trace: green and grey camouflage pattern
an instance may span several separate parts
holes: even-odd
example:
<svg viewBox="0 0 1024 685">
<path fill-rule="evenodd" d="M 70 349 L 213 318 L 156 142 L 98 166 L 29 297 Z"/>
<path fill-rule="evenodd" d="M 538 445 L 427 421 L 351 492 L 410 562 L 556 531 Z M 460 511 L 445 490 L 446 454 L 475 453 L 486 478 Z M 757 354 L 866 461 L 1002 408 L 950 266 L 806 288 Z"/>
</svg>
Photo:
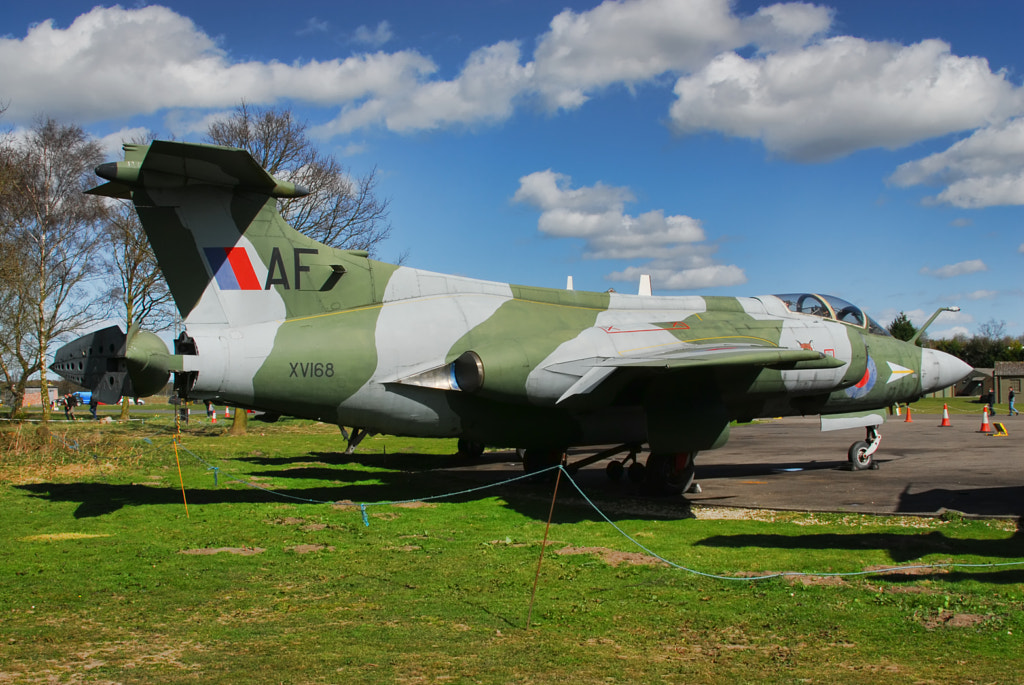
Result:
<svg viewBox="0 0 1024 685">
<path fill-rule="evenodd" d="M 101 165 L 96 172 L 110 182 L 89 192 L 132 199 L 186 327 L 172 354 L 156 336 L 139 331 L 104 333 L 103 345 L 88 336 L 61 349 L 52 369 L 109 397 L 157 391 L 173 372 L 180 395 L 386 433 L 461 438 L 463 445 L 525 447 L 528 467 L 545 466 L 571 446 L 622 445 L 632 450 L 649 445 L 648 476 L 656 489 L 680 490 L 692 480 L 694 453 L 724 445 L 731 421 L 783 415 L 838 415 L 843 424 L 868 427 L 869 441 L 850 447 L 854 466 L 869 466 L 883 409 L 953 384 L 971 370 L 955 357 L 893 339 L 850 302 L 811 293 L 751 297 L 645 296 L 527 287 L 440 274 L 371 260 L 365 252 L 333 249 L 296 232 L 278 214 L 276 198 L 303 195 L 304 188 L 270 177 L 245 151 L 215 146 L 157 141 L 147 146 L 127 145 L 125 161 Z M 93 359 L 91 375 L 74 365 L 84 358 Z"/>
</svg>

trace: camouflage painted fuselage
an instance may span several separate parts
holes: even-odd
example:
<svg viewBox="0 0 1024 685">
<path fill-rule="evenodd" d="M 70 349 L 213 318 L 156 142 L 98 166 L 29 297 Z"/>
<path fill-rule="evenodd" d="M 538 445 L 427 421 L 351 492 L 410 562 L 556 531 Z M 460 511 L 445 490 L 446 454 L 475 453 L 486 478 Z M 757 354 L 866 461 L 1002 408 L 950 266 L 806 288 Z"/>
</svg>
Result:
<svg viewBox="0 0 1024 685">
<path fill-rule="evenodd" d="M 281 219 L 274 199 L 302 192 L 264 174 L 243 151 L 159 141 L 147 147 L 127 146 L 126 162 L 102 166 L 97 172 L 113 181 L 96 192 L 132 197 L 183 318 L 191 344 L 163 357 L 128 341 L 128 366 L 181 373 L 191 396 L 381 432 L 422 436 L 457 436 L 489 445 L 550 448 L 607 443 L 648 443 L 653 451 L 692 451 L 720 446 L 727 438 L 729 421 L 768 416 L 855 412 L 907 401 L 957 380 L 963 369 L 937 354 L 830 318 L 792 312 L 779 297 L 655 297 L 536 288 L 450 276 L 373 261 L 362 252 L 333 250 L 294 231 Z"/>
</svg>

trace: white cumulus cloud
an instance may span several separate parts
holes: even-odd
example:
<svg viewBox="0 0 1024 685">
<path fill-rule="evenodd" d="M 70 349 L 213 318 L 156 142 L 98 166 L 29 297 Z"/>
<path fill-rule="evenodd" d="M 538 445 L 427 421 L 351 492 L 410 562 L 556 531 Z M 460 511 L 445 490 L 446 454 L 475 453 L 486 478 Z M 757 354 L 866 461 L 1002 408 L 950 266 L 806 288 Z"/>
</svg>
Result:
<svg viewBox="0 0 1024 685">
<path fill-rule="evenodd" d="M 329 23 L 326 21 L 317 19 L 316 17 L 309 17 L 304 26 L 295 33 L 298 35 L 303 36 L 327 32 L 329 28 Z"/>
<path fill-rule="evenodd" d="M 12 121 L 28 120 L 37 112 L 86 123 L 109 117 L 121 117 L 179 107 L 214 108 L 235 106 L 242 99 L 255 104 L 268 104 L 287 97 L 323 104 L 341 102 L 399 89 L 436 70 L 434 62 L 413 51 L 356 55 L 343 59 L 287 64 L 275 61 L 235 62 L 188 18 L 160 5 L 133 9 L 97 7 L 78 17 L 64 30 L 48 20 L 31 27 L 23 38 L 0 37 L 0 63 L 7 67 L 0 71 L 0 92 L 11 103 L 7 115 Z"/>
<path fill-rule="evenodd" d="M 332 121 L 312 129 L 314 134 L 327 137 L 347 133 L 363 127 L 381 125 L 393 131 L 407 132 L 451 126 L 504 121 L 514 113 L 514 98 L 521 94 L 530 77 L 531 67 L 519 64 L 520 51 L 518 43 L 502 42 L 473 51 L 459 75 L 453 80 L 410 83 L 407 88 L 396 88 L 343 108 L 341 114 Z"/>
<path fill-rule="evenodd" d="M 989 269 L 981 259 L 974 259 L 943 266 L 936 269 L 925 267 L 920 270 L 920 273 L 944 279 L 986 271 Z"/>
<path fill-rule="evenodd" d="M 105 159 L 119 159 L 123 157 L 123 145 L 127 143 L 132 143 L 139 142 L 148 143 L 152 135 L 150 131 L 143 127 L 132 127 L 125 128 L 100 138 L 99 142 L 103 150 Z"/>
<path fill-rule="evenodd" d="M 964 326 L 954 326 L 950 328 L 939 330 L 934 330 L 929 329 L 928 333 L 928 337 L 932 339 L 945 339 L 947 340 L 959 337 L 970 338 L 970 332 L 968 328 Z"/>
<path fill-rule="evenodd" d="M 441 79 L 436 62 L 414 50 L 386 52 L 379 48 L 393 38 L 389 22 L 356 28 L 352 40 L 373 50 L 324 61 L 237 60 L 189 18 L 160 5 L 132 8 L 96 6 L 63 28 L 48 20 L 29 27 L 23 37 L 0 36 L 0 94 L 11 104 L 5 120 L 23 126 L 38 112 L 87 124 L 104 118 L 177 111 L 179 121 L 199 121 L 207 112 L 232 108 L 241 100 L 264 106 L 288 100 L 324 107 L 324 122 L 310 131 L 325 138 L 376 126 L 401 133 L 498 124 L 511 118 L 522 105 L 539 103 L 552 112 L 577 108 L 610 88 L 673 87 L 676 98 L 669 111 L 670 126 L 681 135 L 708 131 L 760 140 L 768 150 L 801 161 L 825 160 L 872 147 L 896 148 L 952 132 L 981 130 L 942 155 L 896 171 L 893 183 L 944 182 L 949 186 L 935 200 L 968 206 L 1019 203 L 1023 192 L 1020 160 L 1006 159 L 1019 135 L 1019 121 L 1005 122 L 1024 113 L 1024 91 L 980 57 L 956 56 L 942 40 L 926 40 L 909 45 L 827 34 L 833 29 L 833 10 L 805 2 L 781 2 L 741 15 L 730 0 L 607 0 L 586 11 L 564 10 L 554 15 L 530 56 L 521 51 L 529 36 L 474 48 L 453 78 Z M 330 30 L 326 22 L 310 17 L 301 33 Z"/>
<path fill-rule="evenodd" d="M 928 198 L 930 202 L 945 203 L 964 208 L 978 208 L 997 205 L 1024 205 L 1024 116 L 1010 121 L 978 130 L 969 137 L 955 143 L 947 150 L 901 165 L 890 178 L 890 182 L 903 187 L 925 184 L 946 186 L 938 195 Z"/>
<path fill-rule="evenodd" d="M 920 140 L 985 125 L 1019 112 L 1024 102 L 1020 89 L 1011 84 L 1002 73 L 992 73 L 985 58 L 953 56 L 947 43 L 939 40 L 927 40 L 907 46 L 840 35 L 800 49 L 746 58 L 732 52 L 720 54 L 696 73 L 679 78 L 674 88 L 677 99 L 670 111 L 672 125 L 680 134 L 714 130 L 732 136 L 760 139 L 769 150 L 802 161 L 822 161 L 871 147 L 898 148 Z"/>
<path fill-rule="evenodd" d="M 609 186 L 599 183 L 589 187 L 572 187 L 570 176 L 547 170 L 523 176 L 512 200 L 533 206 L 542 212 L 537 226 L 541 232 L 554 237 L 577 238 L 585 240 L 584 257 L 591 259 L 649 260 L 645 264 L 609 274 L 608 279 L 615 281 L 635 281 L 643 273 L 651 274 L 656 288 L 672 290 L 732 285 L 747 282 L 743 270 L 735 266 L 718 264 L 713 258 L 715 247 L 705 243 L 706 237 L 700 221 L 685 215 L 666 215 L 660 209 L 633 216 L 625 212 L 625 204 L 636 199 L 628 188 Z"/>
<path fill-rule="evenodd" d="M 375 29 L 371 29 L 363 25 L 359 26 L 356 30 L 353 37 L 354 42 L 365 44 L 375 48 L 378 48 L 391 40 L 393 33 L 388 21 L 380 21 Z"/>
<path fill-rule="evenodd" d="M 802 44 L 813 36 L 827 30 L 831 22 L 830 10 L 803 3 L 786 3 L 764 8 L 748 18 L 737 17 L 727 0 L 641 0 L 624 3 L 609 0 L 586 12 L 563 11 L 552 19 L 548 32 L 541 36 L 535 54 L 535 87 L 550 108 L 576 108 L 586 102 L 592 92 L 614 84 L 636 85 L 669 72 L 691 71 L 701 67 L 716 54 L 757 42 L 763 45 Z"/>
</svg>

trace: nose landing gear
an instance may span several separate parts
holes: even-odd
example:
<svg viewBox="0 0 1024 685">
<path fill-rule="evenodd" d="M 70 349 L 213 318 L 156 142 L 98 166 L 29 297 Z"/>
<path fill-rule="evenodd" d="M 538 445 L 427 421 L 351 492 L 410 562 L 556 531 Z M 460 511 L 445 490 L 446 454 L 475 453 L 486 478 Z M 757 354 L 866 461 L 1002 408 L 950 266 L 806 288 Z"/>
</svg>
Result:
<svg viewBox="0 0 1024 685">
<path fill-rule="evenodd" d="M 853 443 L 848 450 L 848 459 L 852 470 L 878 469 L 878 465 L 874 462 L 873 455 L 877 450 L 881 440 L 881 436 L 878 430 L 878 426 L 868 426 L 866 429 L 866 440 Z"/>
</svg>

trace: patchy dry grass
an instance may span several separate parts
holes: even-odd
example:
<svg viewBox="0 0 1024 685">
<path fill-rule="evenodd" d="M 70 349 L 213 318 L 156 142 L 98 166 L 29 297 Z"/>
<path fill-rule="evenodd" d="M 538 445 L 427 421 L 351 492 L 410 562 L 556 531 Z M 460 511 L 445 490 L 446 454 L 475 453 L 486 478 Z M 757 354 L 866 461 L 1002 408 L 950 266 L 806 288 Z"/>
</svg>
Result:
<svg viewBox="0 0 1024 685">
<path fill-rule="evenodd" d="M 190 515 L 185 514 L 174 451 L 161 426 L 63 426 L 60 439 L 42 439 L 33 430 L 0 430 L 0 516 L 5 554 L 0 555 L 0 682 L 34 683 L 435 682 L 907 683 L 928 682 L 1015 682 L 1024 668 L 1024 573 L 1019 566 L 905 568 L 938 563 L 1002 563 L 1024 558 L 1024 538 L 1012 522 L 797 513 L 695 506 L 685 519 L 647 515 L 657 504 L 598 501 L 618 526 L 661 556 L 683 565 L 735 580 L 706 579 L 671 568 L 637 548 L 588 509 L 559 500 L 540 572 L 532 626 L 525 623 L 550 503 L 550 484 L 519 484 L 453 500 L 418 500 L 458 488 L 429 467 L 444 464 L 455 447 L 450 441 L 411 441 L 385 436 L 367 440 L 360 455 L 345 455 L 336 428 L 295 421 L 256 427 L 247 437 L 227 437 L 224 426 L 193 426 L 181 444 L 208 463 L 179 452 Z M 800 571 L 808 574 L 754 582 L 769 571 Z M 410 499 L 409 504 L 367 507 L 367 527 L 359 504 Z M 894 567 L 899 571 L 865 576 L 828 575 Z"/>
</svg>

